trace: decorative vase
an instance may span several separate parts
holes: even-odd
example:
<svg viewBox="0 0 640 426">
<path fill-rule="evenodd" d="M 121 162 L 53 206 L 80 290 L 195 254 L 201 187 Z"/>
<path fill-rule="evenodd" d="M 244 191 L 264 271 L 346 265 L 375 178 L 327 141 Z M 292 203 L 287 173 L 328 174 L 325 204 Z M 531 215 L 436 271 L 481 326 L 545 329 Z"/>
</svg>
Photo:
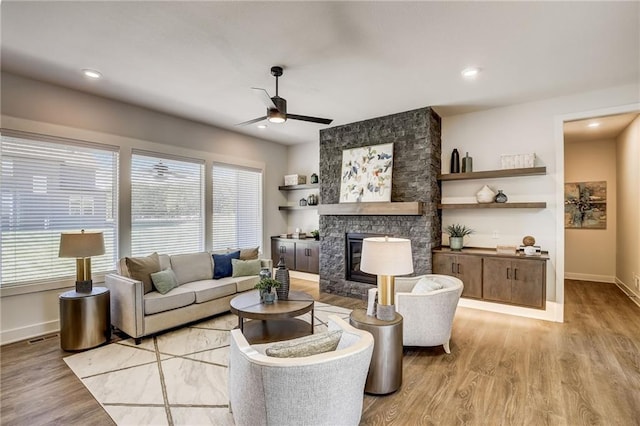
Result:
<svg viewBox="0 0 640 426">
<path fill-rule="evenodd" d="M 481 190 L 477 192 L 476 197 L 478 203 L 490 203 L 494 202 L 494 199 L 496 195 L 497 194 L 493 191 L 486 185 L 484 185 L 481 189 Z"/>
<path fill-rule="evenodd" d="M 463 238 L 465 237 L 450 237 L 449 239 L 449 243 L 451 250 L 460 251 L 463 247 Z"/>
<path fill-rule="evenodd" d="M 267 289 L 269 290 L 266 290 L 262 293 L 263 303 L 268 304 L 272 304 L 274 303 L 276 294 L 272 292 L 271 293 L 271 289 Z"/>
<path fill-rule="evenodd" d="M 472 166 L 472 157 L 469 157 L 468 151 L 467 153 L 466 151 L 466 155 L 462 160 L 462 173 L 468 173 L 472 172 L 473 167 Z"/>
<path fill-rule="evenodd" d="M 313 184 L 318 183 L 318 175 L 316 173 L 312 173 L 310 179 L 310 183 Z"/>
<path fill-rule="evenodd" d="M 453 149 L 452 155 L 451 156 L 450 169 L 450 173 L 460 173 L 460 158 L 457 149 Z"/>
<path fill-rule="evenodd" d="M 261 270 L 260 268 L 260 273 L 258 274 L 260 277 L 260 281 L 261 281 L 266 278 L 271 278 L 271 271 L 268 269 L 270 268 L 262 268 Z"/>
<path fill-rule="evenodd" d="M 507 195 L 503 193 L 503 190 L 498 190 L 498 194 L 495 197 L 495 202 L 498 203 L 506 203 L 508 199 Z"/>
<path fill-rule="evenodd" d="M 280 257 L 275 274 L 275 279 L 280 282 L 280 286 L 276 290 L 279 299 L 284 300 L 288 299 L 289 290 L 290 284 L 290 280 L 289 271 L 285 263 L 284 257 Z"/>
</svg>

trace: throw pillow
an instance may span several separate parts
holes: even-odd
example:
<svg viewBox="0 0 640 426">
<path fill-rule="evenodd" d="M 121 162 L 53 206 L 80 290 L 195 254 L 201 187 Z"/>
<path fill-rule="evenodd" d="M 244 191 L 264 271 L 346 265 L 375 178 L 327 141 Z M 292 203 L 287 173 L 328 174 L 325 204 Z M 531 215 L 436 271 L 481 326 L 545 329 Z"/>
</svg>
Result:
<svg viewBox="0 0 640 426">
<path fill-rule="evenodd" d="M 231 253 L 225 254 L 213 254 L 214 268 L 214 274 L 213 278 L 218 279 L 232 276 L 232 266 L 231 259 L 239 259 L 240 251 L 236 251 Z"/>
<path fill-rule="evenodd" d="M 231 259 L 232 267 L 232 277 L 239 277 L 257 275 L 260 273 L 261 267 L 261 259 L 249 260 L 245 260 Z"/>
<path fill-rule="evenodd" d="M 240 249 L 241 248 L 233 249 L 228 249 L 228 252 L 232 252 L 240 250 L 240 260 L 251 260 L 258 259 L 259 253 L 259 247 L 254 247 L 256 248 L 252 248 Z"/>
<path fill-rule="evenodd" d="M 334 351 L 337 347 L 342 334 L 342 330 L 336 330 L 327 332 L 315 334 L 275 344 L 267 348 L 265 352 L 267 356 L 282 358 L 304 357 L 331 351 Z"/>
<path fill-rule="evenodd" d="M 157 291 L 162 294 L 166 294 L 168 292 L 172 289 L 178 287 L 176 276 L 172 269 L 169 268 L 162 271 L 150 274 L 153 284 Z"/>
<path fill-rule="evenodd" d="M 427 293 L 444 288 L 442 284 L 430 279 L 423 277 L 416 283 L 412 290 L 412 293 Z"/>
<path fill-rule="evenodd" d="M 154 253 L 149 256 L 145 257 L 134 258 L 126 257 L 125 262 L 131 278 L 142 282 L 143 284 L 145 294 L 153 291 L 153 285 L 150 274 L 161 271 L 158 253 Z"/>
</svg>

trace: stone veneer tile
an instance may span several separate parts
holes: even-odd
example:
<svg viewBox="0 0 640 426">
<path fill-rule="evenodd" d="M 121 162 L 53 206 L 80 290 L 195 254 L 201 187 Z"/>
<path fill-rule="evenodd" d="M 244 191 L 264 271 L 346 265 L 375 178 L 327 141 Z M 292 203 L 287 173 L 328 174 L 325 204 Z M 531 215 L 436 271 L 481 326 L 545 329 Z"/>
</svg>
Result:
<svg viewBox="0 0 640 426">
<path fill-rule="evenodd" d="M 323 204 L 339 203 L 342 151 L 346 149 L 394 142 L 394 151 L 391 200 L 395 202 L 412 201 L 421 201 L 425 203 L 425 213 L 421 216 L 347 216 L 325 215 L 320 217 L 321 248 L 320 253 L 320 291 L 358 298 L 366 299 L 368 290 L 373 285 L 345 280 L 344 260 L 346 247 L 345 236 L 346 232 L 375 233 L 412 239 L 415 275 L 430 273 L 432 269 L 431 260 L 431 249 L 441 244 L 441 216 L 437 206 L 441 199 L 440 186 L 437 177 L 441 167 L 440 118 L 430 107 L 405 112 L 335 127 L 320 131 L 320 199 Z"/>
</svg>

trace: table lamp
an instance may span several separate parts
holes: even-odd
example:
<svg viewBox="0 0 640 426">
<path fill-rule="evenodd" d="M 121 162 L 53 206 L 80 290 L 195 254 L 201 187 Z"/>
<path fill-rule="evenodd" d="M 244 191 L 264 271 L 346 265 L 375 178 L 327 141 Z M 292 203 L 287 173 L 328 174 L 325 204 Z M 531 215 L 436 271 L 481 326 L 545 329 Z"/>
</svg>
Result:
<svg viewBox="0 0 640 426">
<path fill-rule="evenodd" d="M 390 321 L 395 318 L 394 293 L 394 276 L 413 273 L 413 265 L 411 243 L 409 239 L 382 237 L 371 237 L 363 239 L 360 270 L 366 273 L 377 275 L 378 297 L 376 316 L 379 320 Z"/>
<path fill-rule="evenodd" d="M 81 232 L 62 233 L 60 238 L 59 257 L 64 258 L 76 258 L 76 281 L 75 285 L 77 293 L 92 293 L 92 287 L 91 262 L 91 256 L 101 255 L 105 253 L 103 232 L 86 232 L 82 229 Z"/>
</svg>

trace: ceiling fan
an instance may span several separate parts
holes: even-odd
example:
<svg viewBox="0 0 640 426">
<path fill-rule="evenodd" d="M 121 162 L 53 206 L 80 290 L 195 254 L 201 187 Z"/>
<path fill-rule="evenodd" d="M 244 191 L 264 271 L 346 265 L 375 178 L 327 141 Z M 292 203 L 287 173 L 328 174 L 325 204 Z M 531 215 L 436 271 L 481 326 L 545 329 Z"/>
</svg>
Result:
<svg viewBox="0 0 640 426">
<path fill-rule="evenodd" d="M 278 78 L 283 75 L 283 68 L 279 66 L 273 66 L 271 69 L 271 73 L 276 79 L 276 95 L 271 98 L 265 89 L 252 87 L 252 89 L 259 92 L 263 101 L 267 108 L 267 114 L 268 115 L 237 124 L 239 125 L 249 125 L 266 119 L 267 120 L 272 123 L 282 123 L 289 119 L 325 124 L 329 124 L 334 120 L 330 119 L 307 116 L 287 113 L 287 104 L 286 99 L 279 97 L 278 92 Z"/>
</svg>

